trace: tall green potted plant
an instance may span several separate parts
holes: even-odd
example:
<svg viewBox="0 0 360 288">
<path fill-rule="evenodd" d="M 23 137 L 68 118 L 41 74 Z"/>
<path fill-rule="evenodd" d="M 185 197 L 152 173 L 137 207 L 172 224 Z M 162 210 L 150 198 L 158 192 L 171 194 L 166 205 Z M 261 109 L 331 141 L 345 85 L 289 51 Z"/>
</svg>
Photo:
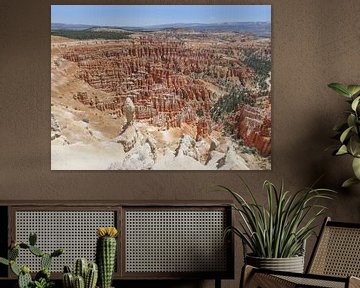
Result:
<svg viewBox="0 0 360 288">
<path fill-rule="evenodd" d="M 316 226 L 315 222 L 324 212 L 326 207 L 317 203 L 322 199 L 331 199 L 331 195 L 334 191 L 326 189 L 305 188 L 295 193 L 289 191 L 285 191 L 283 183 L 279 189 L 272 182 L 265 180 L 264 185 L 267 195 L 267 202 L 265 206 L 260 204 L 249 187 L 244 183 L 246 192 L 252 201 L 246 201 L 245 198 L 238 193 L 226 187 L 220 186 L 230 193 L 234 198 L 236 203 L 233 207 L 240 217 L 239 226 L 226 228 L 226 233 L 232 232 L 241 238 L 245 247 L 244 251 L 249 250 L 251 252 L 245 255 L 245 263 L 253 266 L 272 270 L 296 272 L 302 273 L 304 268 L 304 246 L 305 242 L 314 232 Z"/>
<path fill-rule="evenodd" d="M 360 108 L 359 104 L 360 100 L 360 85 L 346 85 L 339 83 L 332 83 L 327 86 L 332 89 L 342 96 L 346 97 L 347 101 L 351 106 L 347 113 L 347 117 L 346 122 L 342 123 L 333 128 L 337 132 L 337 137 L 339 140 L 339 144 L 335 151 L 334 150 L 334 155 L 338 156 L 345 155 L 350 155 L 352 158 L 352 165 L 354 176 L 350 178 L 343 182 L 342 186 L 345 187 L 360 183 Z"/>
</svg>

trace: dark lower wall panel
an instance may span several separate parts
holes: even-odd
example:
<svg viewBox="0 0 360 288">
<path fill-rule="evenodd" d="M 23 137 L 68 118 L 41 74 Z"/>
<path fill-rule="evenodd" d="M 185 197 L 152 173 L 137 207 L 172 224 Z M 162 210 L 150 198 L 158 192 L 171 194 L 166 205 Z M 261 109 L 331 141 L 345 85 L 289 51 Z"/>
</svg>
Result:
<svg viewBox="0 0 360 288">
<path fill-rule="evenodd" d="M 211 185 L 221 184 L 234 188 L 241 188 L 237 176 L 241 175 L 248 183 L 262 202 L 266 199 L 261 187 L 264 180 L 269 179 L 279 184 L 283 178 L 288 188 L 294 190 L 309 184 L 324 173 L 321 185 L 340 190 L 337 200 L 331 203 L 328 214 L 338 221 L 360 221 L 360 206 L 359 187 L 354 187 L 347 191 L 341 191 L 339 184 L 351 174 L 351 165 L 347 158 L 333 158 L 325 148 L 331 145 L 332 126 L 340 121 L 346 106 L 342 98 L 329 90 L 325 85 L 335 81 L 351 83 L 360 83 L 360 22 L 356 20 L 360 14 L 359 0 L 314 0 L 225 1 L 181 1 L 177 3 L 189 3 L 272 4 L 273 94 L 273 110 L 272 171 L 248 172 L 187 172 L 171 171 L 111 172 L 107 171 L 91 172 L 68 171 L 64 172 L 50 170 L 50 23 L 50 4 L 95 4 L 101 1 L 12 1 L 0 0 L 0 134 L 0 199 L 5 200 L 15 200 L 38 199 L 42 200 L 63 199 L 71 201 L 84 199 L 123 200 L 209 200 L 230 199 L 228 195 L 217 192 Z M 242 262 L 239 244 L 236 253 L 236 270 L 240 271 Z M 225 287 L 238 287 L 239 271 L 235 281 L 225 281 Z M 145 0 L 140 3 L 175 3 L 171 2 Z M 110 4 L 127 2 L 106 0 L 100 2 Z M 202 287 L 212 287 L 213 283 L 205 282 Z M 308 250 L 312 249 L 310 240 Z"/>
<path fill-rule="evenodd" d="M 0 227 L 1 231 L 0 236 L 0 257 L 4 257 L 7 258 L 8 237 L 8 207 L 6 206 L 0 206 Z M 4 265 L 0 265 L 0 278 L 9 276 L 8 275 L 8 267 Z"/>
</svg>

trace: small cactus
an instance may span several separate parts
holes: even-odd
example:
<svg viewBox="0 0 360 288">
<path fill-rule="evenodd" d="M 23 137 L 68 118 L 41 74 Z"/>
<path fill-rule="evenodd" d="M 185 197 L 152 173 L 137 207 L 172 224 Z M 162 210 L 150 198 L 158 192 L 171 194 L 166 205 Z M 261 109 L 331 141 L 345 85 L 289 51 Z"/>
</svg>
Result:
<svg viewBox="0 0 360 288">
<path fill-rule="evenodd" d="M 45 252 L 41 258 L 41 264 L 40 262 L 41 269 L 49 269 L 52 261 L 52 258 L 50 254 L 46 253 Z"/>
<path fill-rule="evenodd" d="M 74 284 L 74 277 L 72 273 L 66 272 L 68 273 L 64 273 L 62 278 L 63 282 L 63 287 L 66 288 L 73 288 Z"/>
<path fill-rule="evenodd" d="M 64 266 L 62 278 L 63 286 L 65 288 L 73 288 L 74 278 L 73 273 L 72 275 L 71 270 L 69 266 Z"/>
<path fill-rule="evenodd" d="M 96 263 L 89 263 L 87 273 L 86 271 L 85 284 L 85 288 L 95 288 L 96 286 L 97 281 L 98 277 L 98 267 Z"/>
<path fill-rule="evenodd" d="M 15 246 L 15 247 L 9 250 L 8 253 L 9 260 L 13 260 L 15 261 L 19 254 L 19 246 Z"/>
<path fill-rule="evenodd" d="M 27 266 L 23 266 L 19 275 L 18 282 L 18 284 L 19 288 L 28 288 L 31 283 L 32 283 L 32 279 L 30 273 L 29 273 L 30 271 L 28 267 Z"/>
<path fill-rule="evenodd" d="M 29 243 L 31 246 L 35 246 L 37 241 L 37 234 L 33 232 L 31 232 L 29 236 Z"/>
<path fill-rule="evenodd" d="M 85 285 L 84 280 L 82 276 L 78 276 L 78 275 L 74 277 L 73 286 L 75 288 L 85 288 Z"/>
<path fill-rule="evenodd" d="M 78 258 L 75 262 L 74 270 L 74 274 L 77 276 L 81 276 L 84 280 L 85 279 L 86 273 L 88 266 L 88 264 L 87 259 L 83 258 Z"/>
<path fill-rule="evenodd" d="M 63 249 L 59 249 L 50 254 L 42 252 L 36 245 L 37 237 L 35 233 L 30 233 L 29 240 L 29 244 L 23 242 L 17 243 L 12 240 L 9 248 L 8 255 L 8 259 L 0 257 L 0 263 L 5 265 L 10 266 L 11 271 L 18 277 L 18 284 L 19 288 L 40 287 L 49 287 L 52 283 L 50 280 L 50 273 L 49 269 L 51 264 L 52 258 L 59 256 L 64 253 Z M 19 254 L 19 249 L 29 250 L 29 252 L 38 257 L 41 257 L 41 264 L 40 262 L 41 270 L 35 275 L 35 281 L 33 281 L 30 274 L 30 270 L 28 266 L 22 266 L 21 268 L 17 265 L 16 260 Z"/>
<path fill-rule="evenodd" d="M 63 280 L 63 284 L 64 288 L 78 288 L 77 285 L 81 288 L 84 284 L 83 288 L 95 288 L 97 283 L 98 275 L 98 269 L 96 263 L 92 263 L 86 264 L 88 263 L 87 259 L 83 258 L 77 258 L 74 264 L 74 271 L 72 274 L 69 266 L 64 266 Z"/>
<path fill-rule="evenodd" d="M 114 269 L 116 254 L 116 241 L 117 231 L 115 227 L 109 227 L 105 228 L 97 228 L 97 234 L 99 237 L 97 241 L 96 253 L 96 257 L 97 263 L 99 270 L 99 280 L 100 288 L 110 288 L 111 286 L 112 276 Z"/>
<path fill-rule="evenodd" d="M 42 257 L 44 253 L 37 247 L 35 246 L 30 246 L 29 249 L 30 252 L 34 255 L 38 257 Z"/>
<path fill-rule="evenodd" d="M 13 260 L 12 260 L 9 262 L 10 266 L 10 267 L 13 273 L 17 276 L 19 276 L 19 275 L 21 271 L 19 267 L 17 266 L 15 261 Z"/>
<path fill-rule="evenodd" d="M 24 243 L 20 243 L 19 246 L 20 248 L 25 249 L 29 249 L 30 246 L 28 244 Z"/>
<path fill-rule="evenodd" d="M 71 268 L 70 267 L 66 265 L 65 267 L 64 265 L 63 272 L 64 273 L 71 273 Z"/>
<path fill-rule="evenodd" d="M 64 253 L 64 249 L 59 249 L 55 250 L 55 251 L 51 253 L 51 257 L 57 257 Z"/>
</svg>

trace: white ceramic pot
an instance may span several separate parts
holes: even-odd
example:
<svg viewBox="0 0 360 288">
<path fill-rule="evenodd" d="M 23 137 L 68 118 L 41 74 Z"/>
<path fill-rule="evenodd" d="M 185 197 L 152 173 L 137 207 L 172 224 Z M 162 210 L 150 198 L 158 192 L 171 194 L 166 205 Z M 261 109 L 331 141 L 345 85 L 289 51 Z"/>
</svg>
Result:
<svg viewBox="0 0 360 288">
<path fill-rule="evenodd" d="M 250 255 L 246 255 L 245 259 L 245 263 L 252 266 L 259 268 L 272 270 L 277 271 L 282 271 L 302 273 L 304 272 L 304 256 L 298 256 L 286 258 L 271 258 L 255 257 Z"/>
</svg>

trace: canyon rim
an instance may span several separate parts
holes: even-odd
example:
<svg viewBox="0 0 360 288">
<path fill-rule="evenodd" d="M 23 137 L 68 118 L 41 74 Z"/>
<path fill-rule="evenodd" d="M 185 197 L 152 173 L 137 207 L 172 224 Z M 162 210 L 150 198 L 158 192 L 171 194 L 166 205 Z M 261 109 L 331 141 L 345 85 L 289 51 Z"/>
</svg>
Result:
<svg viewBox="0 0 360 288">
<path fill-rule="evenodd" d="M 271 5 L 51 5 L 51 170 L 271 170 Z"/>
</svg>

